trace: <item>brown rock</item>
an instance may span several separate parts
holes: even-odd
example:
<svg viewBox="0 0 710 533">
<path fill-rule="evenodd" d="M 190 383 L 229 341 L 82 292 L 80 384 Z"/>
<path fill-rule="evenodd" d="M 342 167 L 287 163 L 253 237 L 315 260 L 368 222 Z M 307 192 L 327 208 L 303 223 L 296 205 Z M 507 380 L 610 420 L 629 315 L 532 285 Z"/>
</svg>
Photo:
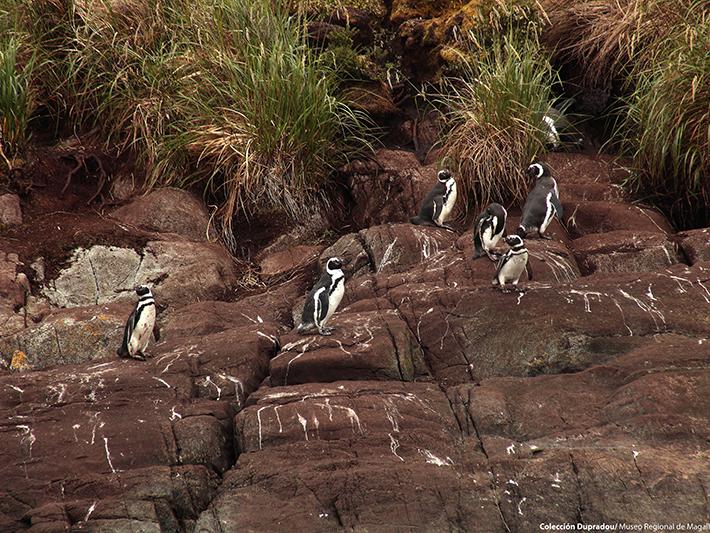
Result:
<svg viewBox="0 0 710 533">
<path fill-rule="evenodd" d="M 686 231 L 680 234 L 680 246 L 691 264 L 695 264 L 699 261 L 710 261 L 710 228 Z"/>
<path fill-rule="evenodd" d="M 568 201 L 563 195 L 561 198 L 564 209 L 564 217 L 568 231 L 574 238 L 592 234 L 618 230 L 643 231 L 673 233 L 673 229 L 665 217 L 655 211 L 637 206 L 621 203 L 602 201 Z"/>
<path fill-rule="evenodd" d="M 355 161 L 343 169 L 354 200 L 354 207 L 351 215 L 356 228 L 365 228 L 382 223 L 406 222 L 418 212 L 420 202 L 435 183 L 438 167 L 433 165 L 425 167 L 420 164 L 415 154 L 407 151 L 382 149 L 375 154 L 374 162 Z"/>
<path fill-rule="evenodd" d="M 4 226 L 21 225 L 23 220 L 19 197 L 15 194 L 2 194 L 0 197 L 0 226 Z"/>
<path fill-rule="evenodd" d="M 181 189 L 167 188 L 161 188 L 153 191 L 114 211 L 112 217 L 126 224 L 151 231 L 178 234 L 191 240 L 198 241 L 207 241 L 215 238 L 214 230 L 209 227 L 209 214 L 204 204 L 190 193 Z"/>
<path fill-rule="evenodd" d="M 463 530 L 496 531 L 503 526 L 491 496 L 490 474 L 485 468 L 485 458 L 478 448 L 460 441 L 458 427 L 445 396 L 436 385 L 398 382 L 338 382 L 328 385 L 304 385 L 263 390 L 250 398 L 250 406 L 235 419 L 238 448 L 241 454 L 235 468 L 228 473 L 219 494 L 197 523 L 197 531 L 211 531 L 219 524 L 225 530 L 244 530 L 277 531 L 285 528 L 301 531 L 329 531 L 341 529 L 360 529 L 390 531 L 401 529 L 449 530 L 455 522 Z M 279 513 L 250 513 L 243 509 L 269 509 L 278 506 Z"/>
<path fill-rule="evenodd" d="M 410 224 L 395 224 L 371 227 L 356 234 L 350 234 L 343 237 L 321 254 L 321 264 L 329 257 L 338 256 L 348 261 L 345 267 L 347 278 L 352 279 L 373 270 L 376 274 L 402 272 L 415 265 L 429 262 L 431 257 L 455 244 L 456 233 L 444 229 Z"/>
<path fill-rule="evenodd" d="M 427 364 L 438 381 L 448 385 L 470 380 L 475 381 L 491 376 L 532 374 L 579 370 L 649 342 L 649 335 L 673 332 L 688 335 L 703 335 L 710 327 L 706 314 L 697 312 L 698 297 L 705 302 L 710 272 L 700 264 L 691 269 L 679 264 L 659 273 L 598 275 L 580 279 L 568 284 L 530 283 L 525 294 L 502 294 L 493 288 L 471 287 L 464 278 L 459 278 L 459 286 L 434 282 L 401 285 L 387 291 L 387 298 L 394 303 L 425 349 Z"/>
<path fill-rule="evenodd" d="M 347 309 L 334 315 L 329 324 L 336 329 L 331 337 L 290 335 L 281 338 L 282 350 L 270 363 L 271 386 L 317 382 L 331 382 L 341 380 L 397 380 L 410 381 L 428 374 L 419 344 L 406 323 L 399 318 L 395 310 L 348 313 Z"/>
<path fill-rule="evenodd" d="M 269 281 L 277 279 L 281 279 L 293 275 L 296 271 L 318 267 L 319 255 L 323 250 L 324 246 L 314 246 L 303 245 L 285 249 L 282 251 L 276 252 L 265 257 L 259 262 L 260 270 L 260 275 L 264 280 Z"/>
<path fill-rule="evenodd" d="M 449 397 L 465 434 L 479 436 L 497 480 L 496 491 L 501 510 L 511 531 L 532 531 L 541 523 L 581 522 L 586 523 L 645 523 L 702 522 L 706 514 L 704 488 L 709 479 L 702 466 L 703 459 L 710 451 L 704 439 L 708 431 L 708 408 L 703 390 L 710 385 L 710 375 L 702 362 L 710 355 L 707 345 L 691 339 L 668 337 L 608 363 L 577 374 L 538 377 L 533 379 L 501 378 L 484 381 L 480 386 L 464 385 L 449 390 Z"/>
<path fill-rule="evenodd" d="M 588 235 L 573 241 L 572 246 L 575 256 L 583 271 L 587 274 L 598 272 L 633 272 L 656 271 L 677 263 L 678 259 L 675 245 L 669 241 L 665 233 L 642 231 L 617 230 L 606 233 Z"/>
<path fill-rule="evenodd" d="M 105 362 L 0 376 L 0 413 L 8 430 L 0 432 L 0 463 L 4 481 L 0 495 L 5 504 L 0 512 L 2 530 L 17 531 L 27 527 L 23 517 L 32 517 L 32 528 L 48 530 L 60 524 L 86 522 L 86 529 L 100 531 L 146 530 L 165 531 L 191 530 L 196 518 L 210 500 L 217 481 L 212 469 L 221 473 L 233 463 L 232 418 L 266 374 L 269 358 L 275 351 L 275 325 L 265 323 L 256 328 L 246 326 L 195 338 L 180 338 L 168 331 L 167 340 L 154 348 L 155 357 L 145 362 L 114 359 Z"/>
</svg>

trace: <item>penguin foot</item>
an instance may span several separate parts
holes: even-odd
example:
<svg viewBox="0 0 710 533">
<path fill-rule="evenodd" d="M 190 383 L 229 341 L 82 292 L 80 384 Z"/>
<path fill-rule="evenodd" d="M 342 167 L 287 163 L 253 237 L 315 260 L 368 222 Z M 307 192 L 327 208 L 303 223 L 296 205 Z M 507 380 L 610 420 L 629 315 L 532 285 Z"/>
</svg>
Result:
<svg viewBox="0 0 710 533">
<path fill-rule="evenodd" d="M 446 224 L 441 224 L 437 226 L 448 231 L 455 232 L 455 229 L 452 227 Z"/>
<path fill-rule="evenodd" d="M 539 237 L 546 240 L 551 240 L 554 238 L 551 236 L 546 234 L 540 233 L 539 232 Z"/>
<path fill-rule="evenodd" d="M 324 336 L 328 336 L 332 335 L 333 331 L 333 328 L 327 328 L 323 327 L 319 329 L 319 331 L 320 335 Z"/>
<path fill-rule="evenodd" d="M 487 255 L 490 260 L 494 262 L 497 262 L 500 258 L 502 254 L 496 253 L 491 253 L 487 252 Z"/>
<path fill-rule="evenodd" d="M 146 360 L 145 355 L 142 353 L 138 353 L 134 354 L 129 356 L 129 357 L 137 360 L 144 361 Z"/>
</svg>

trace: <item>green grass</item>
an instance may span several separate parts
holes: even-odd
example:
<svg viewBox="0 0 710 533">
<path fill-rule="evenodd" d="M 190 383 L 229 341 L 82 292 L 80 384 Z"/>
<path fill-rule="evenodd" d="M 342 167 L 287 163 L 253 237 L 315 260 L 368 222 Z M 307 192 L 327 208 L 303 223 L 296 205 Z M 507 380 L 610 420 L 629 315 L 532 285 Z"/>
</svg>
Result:
<svg viewBox="0 0 710 533">
<path fill-rule="evenodd" d="M 286 2 L 267 0 L 177 0 L 167 3 L 156 0 L 142 0 L 123 5 L 101 0 L 89 3 L 66 0 L 24 0 L 23 25 L 43 59 L 41 94 L 59 119 L 66 118 L 79 129 L 100 136 L 108 146 L 134 152 L 151 186 L 170 185 L 200 187 L 221 205 L 219 220 L 227 238 L 235 215 L 281 210 L 295 217 L 302 216 L 321 195 L 333 170 L 352 153 L 368 145 L 367 118 L 349 108 L 339 93 L 337 65 L 324 61 L 306 45 L 305 18 L 289 13 Z"/>
<path fill-rule="evenodd" d="M 633 92 L 626 100 L 617 134 L 626 148 L 632 153 L 637 170 L 629 181 L 630 188 L 663 208 L 680 228 L 706 223 L 709 215 L 710 194 L 710 75 L 708 52 L 710 48 L 710 16 L 699 2 L 690 8 L 682 23 L 658 45 L 656 54 L 652 61 L 639 66 L 634 76 Z"/>
<path fill-rule="evenodd" d="M 444 111 L 448 131 L 443 140 L 444 153 L 443 164 L 456 173 L 466 202 L 465 209 L 478 209 L 492 201 L 504 203 L 525 198 L 529 186 L 523 173 L 535 156 L 544 152 L 547 135 L 542 128 L 542 118 L 552 103 L 551 90 L 556 77 L 549 62 L 542 53 L 536 32 L 531 28 L 522 32 L 509 32 L 491 42 L 479 40 L 474 34 L 470 36 L 470 54 L 461 54 L 460 77 L 445 81 L 441 94 L 434 98 L 434 103 Z"/>
<path fill-rule="evenodd" d="M 4 141 L 5 151 L 15 152 L 25 144 L 29 136 L 29 123 L 34 107 L 35 102 L 31 84 L 34 72 L 35 62 L 34 56 L 24 42 L 22 34 L 16 31 L 16 2 L 4 0 L 0 5 L 0 140 Z"/>
</svg>

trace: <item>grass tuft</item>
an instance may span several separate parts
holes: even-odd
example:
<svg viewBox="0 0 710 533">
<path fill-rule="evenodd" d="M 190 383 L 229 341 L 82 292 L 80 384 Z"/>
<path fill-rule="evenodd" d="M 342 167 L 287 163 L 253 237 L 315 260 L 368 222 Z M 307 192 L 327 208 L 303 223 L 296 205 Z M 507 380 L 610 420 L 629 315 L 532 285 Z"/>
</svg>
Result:
<svg viewBox="0 0 710 533">
<path fill-rule="evenodd" d="M 710 65 L 707 60 L 710 47 L 710 16 L 700 2 L 690 8 L 682 23 L 658 45 L 656 56 L 645 67 L 641 64 L 636 73 L 634 90 L 626 100 L 617 134 L 626 148 L 633 154 L 636 169 L 629 181 L 630 188 L 664 209 L 678 226 L 687 227 L 706 223 L 710 214 L 710 83 Z"/>
<path fill-rule="evenodd" d="M 531 28 L 522 32 L 509 32 L 489 43 L 481 40 L 472 33 L 470 37 L 470 54 L 462 55 L 461 76 L 444 81 L 443 91 L 433 100 L 444 112 L 447 132 L 443 140 L 445 165 L 455 171 L 460 178 L 462 197 L 467 199 L 466 212 L 471 208 L 478 208 L 492 201 L 505 203 L 524 199 L 528 189 L 524 171 L 533 158 L 544 151 L 548 133 L 542 129 L 543 117 L 550 107 L 552 98 L 551 90 L 556 78 L 551 66 L 542 53 L 536 31 Z"/>
<path fill-rule="evenodd" d="M 321 195 L 333 170 L 352 153 L 368 145 L 367 117 L 349 108 L 339 93 L 337 69 L 307 48 L 304 17 L 289 12 L 286 0 L 175 0 L 167 3 L 157 0 L 23 0 L 21 21 L 42 56 L 43 98 L 53 107 L 59 120 L 66 117 L 78 129 L 99 134 L 107 146 L 135 152 L 150 185 L 198 186 L 222 205 L 218 217 L 226 237 L 230 237 L 232 220 L 236 215 L 279 210 L 300 218 Z"/>
<path fill-rule="evenodd" d="M 545 5 L 545 15 L 549 23 L 543 34 L 544 42 L 554 50 L 553 54 L 556 60 L 562 63 L 575 63 L 581 67 L 585 83 L 589 86 L 607 86 L 613 79 L 623 78 L 634 68 L 640 65 L 646 66 L 654 59 L 658 43 L 671 33 L 676 25 L 681 22 L 685 10 L 694 0 L 599 0 L 591 1 L 549 0 Z"/>
</svg>

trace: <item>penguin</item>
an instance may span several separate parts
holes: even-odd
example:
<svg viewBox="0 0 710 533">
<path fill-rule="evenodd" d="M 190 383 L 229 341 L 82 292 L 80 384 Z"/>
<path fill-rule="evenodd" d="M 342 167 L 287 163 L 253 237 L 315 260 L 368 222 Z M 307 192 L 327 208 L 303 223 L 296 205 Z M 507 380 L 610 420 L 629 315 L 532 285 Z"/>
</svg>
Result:
<svg viewBox="0 0 710 533">
<path fill-rule="evenodd" d="M 445 223 L 455 204 L 457 197 L 457 189 L 456 182 L 449 170 L 443 169 L 438 172 L 437 177 L 437 182 L 422 202 L 418 215 L 409 219 L 412 224 L 440 227 L 453 231 L 453 229 Z"/>
<path fill-rule="evenodd" d="M 568 119 L 566 115 L 567 110 L 574 102 L 574 98 L 569 98 L 549 107 L 547 112 L 543 115 L 543 129 L 546 133 L 547 141 L 547 146 L 554 150 L 558 150 L 565 145 L 570 145 L 579 149 L 583 148 L 584 139 L 579 133 Z"/>
<path fill-rule="evenodd" d="M 563 209 L 559 197 L 557 182 L 551 175 L 549 167 L 542 163 L 534 163 L 528 167 L 527 174 L 536 179 L 536 183 L 528 195 L 522 211 L 521 222 L 516 232 L 520 237 L 525 238 L 528 232 L 537 231 L 541 239 L 553 239 L 544 233 L 555 215 L 562 221 Z"/>
<path fill-rule="evenodd" d="M 496 245 L 504 232 L 507 218 L 507 212 L 503 206 L 497 203 L 491 203 L 478 217 L 474 226 L 473 240 L 474 242 L 474 260 L 480 257 L 485 253 L 491 261 L 496 261 L 500 255 L 491 251 Z"/>
<path fill-rule="evenodd" d="M 524 270 L 528 270 L 528 280 L 532 280 L 532 272 L 527 269 L 528 261 L 528 252 L 526 248 L 522 237 L 514 234 L 506 237 L 505 242 L 509 245 L 509 249 L 499 260 L 497 266 L 495 275 L 492 281 L 492 286 L 498 286 L 502 292 L 510 292 L 505 286 L 507 282 L 512 282 L 514 289 L 518 292 L 517 284 Z"/>
<path fill-rule="evenodd" d="M 325 270 L 318 281 L 309 293 L 306 299 L 302 314 L 301 323 L 298 327 L 298 334 L 306 334 L 317 328 L 320 335 L 332 335 L 332 328 L 327 328 L 326 324 L 336 310 L 343 297 L 345 276 L 342 269 L 343 261 L 336 257 L 327 259 Z"/>
<path fill-rule="evenodd" d="M 160 337 L 158 329 L 155 327 L 156 309 L 155 302 L 152 294 L 150 288 L 144 285 L 139 285 L 135 290 L 139 299 L 133 311 L 129 317 L 125 327 L 122 345 L 117 351 L 118 356 L 124 358 L 128 357 L 141 360 L 145 360 L 145 356 L 144 352 L 150 340 L 151 332 L 154 336 L 157 343 Z"/>
</svg>

